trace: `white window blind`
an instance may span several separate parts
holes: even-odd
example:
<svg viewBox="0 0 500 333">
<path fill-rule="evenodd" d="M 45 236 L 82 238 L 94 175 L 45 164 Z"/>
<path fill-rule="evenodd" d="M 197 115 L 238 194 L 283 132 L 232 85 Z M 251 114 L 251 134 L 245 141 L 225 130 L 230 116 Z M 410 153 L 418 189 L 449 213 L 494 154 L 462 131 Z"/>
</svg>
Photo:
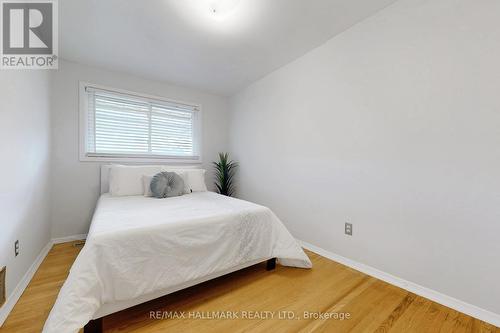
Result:
<svg viewBox="0 0 500 333">
<path fill-rule="evenodd" d="M 164 101 L 85 86 L 87 116 L 85 148 L 87 157 L 94 157 L 153 158 L 168 158 L 199 159 L 197 150 L 196 133 L 197 107 L 189 105 Z"/>
</svg>

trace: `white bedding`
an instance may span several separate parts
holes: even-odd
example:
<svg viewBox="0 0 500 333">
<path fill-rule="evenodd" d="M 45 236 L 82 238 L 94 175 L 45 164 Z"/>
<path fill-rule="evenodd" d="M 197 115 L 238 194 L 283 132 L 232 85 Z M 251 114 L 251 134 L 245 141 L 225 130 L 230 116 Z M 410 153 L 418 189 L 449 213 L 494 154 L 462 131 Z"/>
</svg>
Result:
<svg viewBox="0 0 500 333">
<path fill-rule="evenodd" d="M 43 332 L 50 333 L 76 332 L 88 322 L 103 304 L 129 300 L 191 281 L 255 260 L 277 257 L 279 264 L 304 268 L 312 267 L 310 260 L 281 222 L 268 208 L 248 202 L 223 196 L 210 192 L 200 192 L 169 199 L 158 199 L 139 196 L 125 197 L 111 197 L 105 194 L 99 200 L 86 243 L 72 267 L 69 275 L 45 324 Z"/>
</svg>

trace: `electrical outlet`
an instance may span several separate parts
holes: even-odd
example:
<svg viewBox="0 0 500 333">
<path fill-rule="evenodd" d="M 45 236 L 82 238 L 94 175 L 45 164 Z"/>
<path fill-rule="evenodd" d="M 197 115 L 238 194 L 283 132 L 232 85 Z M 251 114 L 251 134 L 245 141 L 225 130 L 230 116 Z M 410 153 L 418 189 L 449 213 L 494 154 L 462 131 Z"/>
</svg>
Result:
<svg viewBox="0 0 500 333">
<path fill-rule="evenodd" d="M 6 268 L 5 266 L 0 269 L 0 307 L 5 303 L 6 299 L 6 287 L 5 283 L 6 275 Z"/>
<path fill-rule="evenodd" d="M 352 236 L 353 228 L 353 227 L 352 223 L 345 223 L 345 234 L 348 235 Z"/>
<path fill-rule="evenodd" d="M 15 253 L 16 258 L 19 254 L 19 240 L 16 240 L 14 245 Z"/>
</svg>

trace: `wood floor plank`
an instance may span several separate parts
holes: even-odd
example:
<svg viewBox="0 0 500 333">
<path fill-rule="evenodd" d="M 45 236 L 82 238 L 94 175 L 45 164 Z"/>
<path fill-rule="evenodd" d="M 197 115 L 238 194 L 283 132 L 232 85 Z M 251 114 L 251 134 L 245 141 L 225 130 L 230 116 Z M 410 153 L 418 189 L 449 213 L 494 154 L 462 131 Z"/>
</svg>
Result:
<svg viewBox="0 0 500 333">
<path fill-rule="evenodd" d="M 43 261 L 36 273 L 4 324 L 0 329 L 1 333 L 7 332 L 24 333 L 36 333 L 41 332 L 45 321 L 69 272 L 70 267 L 76 258 L 81 248 L 73 246 L 76 242 L 67 243 L 54 245 L 47 256 Z"/>
<path fill-rule="evenodd" d="M 417 296 L 411 293 L 408 293 L 397 306 L 392 312 L 379 326 L 375 331 L 377 333 L 382 333 L 389 332 L 395 323 L 402 315 L 412 303 Z"/>
<path fill-rule="evenodd" d="M 248 268 L 109 316 L 104 319 L 104 328 L 106 333 L 138 332 L 142 333 L 171 332 L 302 332 L 455 332 L 500 333 L 500 329 L 376 279 L 311 252 L 307 252 L 315 267 L 311 270 L 298 269 L 279 266 L 273 271 L 266 271 L 263 263 Z M 78 242 L 54 245 L 1 329 L 0 333 L 39 333 L 81 247 L 75 246 Z M 151 311 L 203 314 L 219 313 L 223 311 L 237 313 L 238 319 L 215 319 L 183 318 L 157 319 L 151 318 Z M 351 318 L 343 320 L 328 318 L 306 318 L 304 312 L 315 314 L 350 314 Z M 247 318 L 242 318 L 243 312 L 247 312 Z M 250 313 L 254 314 L 253 318 L 248 317 Z"/>
<path fill-rule="evenodd" d="M 350 314 L 350 320 L 336 320 L 332 319 L 324 321 L 322 326 L 315 329 L 314 332 L 372 332 L 376 330 L 385 319 L 389 316 L 405 297 L 406 292 L 400 289 L 394 288 L 384 282 L 378 280 L 370 287 L 365 290 L 342 308 L 342 312 Z"/>
</svg>

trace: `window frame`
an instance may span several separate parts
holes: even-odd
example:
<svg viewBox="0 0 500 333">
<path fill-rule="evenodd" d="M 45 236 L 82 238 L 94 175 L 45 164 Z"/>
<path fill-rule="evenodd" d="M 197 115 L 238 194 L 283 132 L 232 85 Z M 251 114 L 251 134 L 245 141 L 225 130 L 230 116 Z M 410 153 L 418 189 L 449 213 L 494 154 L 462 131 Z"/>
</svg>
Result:
<svg viewBox="0 0 500 333">
<path fill-rule="evenodd" d="M 161 163 L 202 163 L 202 108 L 200 104 L 176 100 L 159 96 L 152 95 L 141 93 L 79 81 L 79 158 L 81 162 L 110 162 Z M 180 156 L 145 155 L 121 154 L 93 153 L 87 153 L 88 115 L 88 107 L 87 88 L 91 88 L 99 90 L 105 90 L 114 93 L 131 96 L 158 102 L 175 103 L 192 106 L 198 110 L 194 113 L 193 128 L 193 143 L 194 157 Z"/>
</svg>

